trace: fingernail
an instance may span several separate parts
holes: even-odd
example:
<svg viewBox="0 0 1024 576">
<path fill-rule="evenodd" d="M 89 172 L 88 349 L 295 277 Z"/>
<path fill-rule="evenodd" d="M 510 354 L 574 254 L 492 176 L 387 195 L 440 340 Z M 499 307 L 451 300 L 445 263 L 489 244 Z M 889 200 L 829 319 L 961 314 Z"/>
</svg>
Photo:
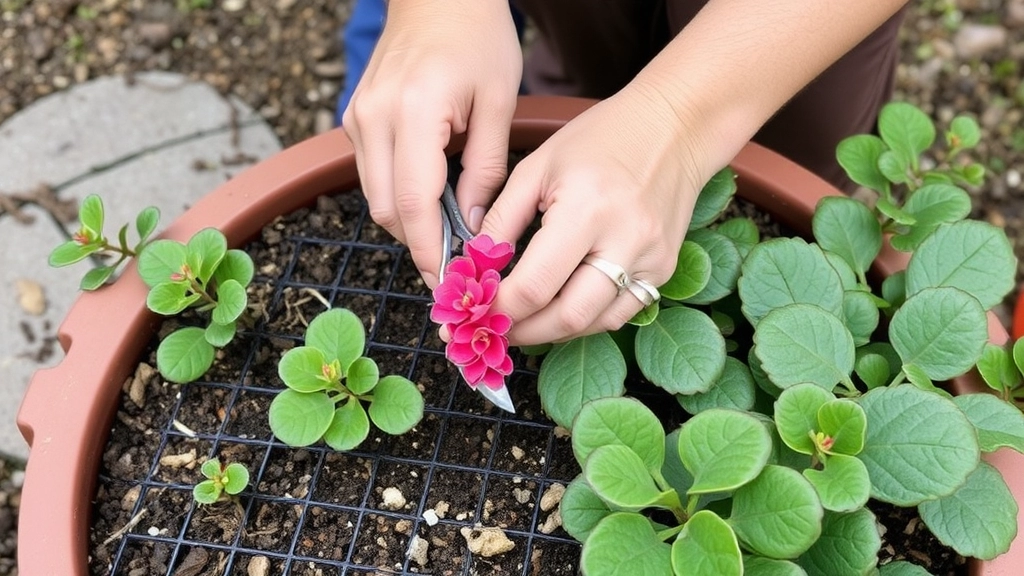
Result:
<svg viewBox="0 0 1024 576">
<path fill-rule="evenodd" d="M 470 209 L 469 216 L 469 226 L 472 232 L 475 234 L 479 232 L 486 210 L 480 206 L 475 206 Z"/>
<path fill-rule="evenodd" d="M 431 289 L 435 288 L 438 284 L 438 278 L 436 274 L 429 272 L 424 271 L 421 275 L 427 287 Z"/>
<path fill-rule="evenodd" d="M 446 343 L 450 340 L 450 333 L 447 327 L 443 325 L 439 328 L 438 332 L 440 339 Z"/>
</svg>

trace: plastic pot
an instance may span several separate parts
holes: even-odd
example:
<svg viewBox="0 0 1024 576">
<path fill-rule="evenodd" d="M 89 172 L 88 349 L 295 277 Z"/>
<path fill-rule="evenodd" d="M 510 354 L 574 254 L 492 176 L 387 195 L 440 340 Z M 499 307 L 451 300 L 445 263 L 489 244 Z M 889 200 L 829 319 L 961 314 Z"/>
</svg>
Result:
<svg viewBox="0 0 1024 576">
<path fill-rule="evenodd" d="M 31 449 L 23 491 L 19 525 L 19 567 L 22 574 L 72 576 L 86 575 L 89 518 L 100 459 L 124 381 L 138 361 L 139 354 L 160 322 L 146 307 L 145 286 L 131 265 L 114 285 L 80 297 L 59 329 L 59 340 L 67 355 L 59 365 L 36 373 L 19 412 L 18 424 Z M 318 195 L 358 185 L 353 147 L 341 130 L 334 130 L 288 149 L 237 176 L 201 200 L 167 229 L 162 237 L 183 241 L 200 229 L 213 226 L 224 232 L 231 246 L 239 246 L 277 216 L 313 202 Z M 805 235 L 810 233 L 810 216 L 819 198 L 840 193 L 818 177 L 765 148 L 750 143 L 731 163 L 738 175 L 739 195 L 757 204 L 783 224 Z M 552 133 L 593 103 L 581 99 L 522 97 L 511 130 L 510 147 L 518 150 L 537 148 Z M 1024 562 L 1024 541 L 1018 538 L 1008 553 L 990 562 L 971 561 L 969 572 L 973 575 L 1019 574 Z M 988 460 L 999 468 L 1019 503 L 1024 492 L 1024 457 L 1005 449 L 988 456 Z M 902 255 L 888 250 L 879 257 L 875 271 L 884 276 L 905 267 Z M 956 392 L 982 390 L 978 379 L 970 374 L 951 383 Z M 990 314 L 990 338 L 997 343 L 1005 342 L 1007 334 Z M 460 139 L 450 147 L 454 153 L 464 144 Z M 1019 531 L 1024 531 L 1024 513 L 1018 517 Z"/>
</svg>

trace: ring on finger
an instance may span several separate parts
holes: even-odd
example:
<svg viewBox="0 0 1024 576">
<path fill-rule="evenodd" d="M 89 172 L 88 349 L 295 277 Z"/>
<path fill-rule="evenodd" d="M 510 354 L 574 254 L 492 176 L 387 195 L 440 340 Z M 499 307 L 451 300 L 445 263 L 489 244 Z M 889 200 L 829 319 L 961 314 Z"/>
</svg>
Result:
<svg viewBox="0 0 1024 576">
<path fill-rule="evenodd" d="M 645 308 L 659 301 L 661 296 L 659 291 L 650 283 L 640 279 L 633 279 L 628 283 L 627 288 L 642 304 Z"/>
<path fill-rule="evenodd" d="M 618 292 L 628 288 L 631 283 L 630 277 L 624 268 L 607 260 L 592 255 L 588 255 L 582 259 L 582 263 L 587 264 L 595 268 L 607 276 L 616 286 Z"/>
</svg>

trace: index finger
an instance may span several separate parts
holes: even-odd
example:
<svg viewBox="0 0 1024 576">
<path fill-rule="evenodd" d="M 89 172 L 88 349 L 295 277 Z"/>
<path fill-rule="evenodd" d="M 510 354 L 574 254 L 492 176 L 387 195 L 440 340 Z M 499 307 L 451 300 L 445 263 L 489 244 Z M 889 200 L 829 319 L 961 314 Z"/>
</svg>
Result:
<svg viewBox="0 0 1024 576">
<path fill-rule="evenodd" d="M 414 120 L 412 124 L 404 122 L 396 131 L 395 139 L 394 172 L 395 204 L 412 258 L 428 286 L 432 288 L 436 286 L 441 258 L 443 232 L 439 200 L 443 190 L 447 172 L 447 163 L 444 149 L 449 140 L 450 128 L 446 122 L 440 119 L 432 121 Z"/>
</svg>

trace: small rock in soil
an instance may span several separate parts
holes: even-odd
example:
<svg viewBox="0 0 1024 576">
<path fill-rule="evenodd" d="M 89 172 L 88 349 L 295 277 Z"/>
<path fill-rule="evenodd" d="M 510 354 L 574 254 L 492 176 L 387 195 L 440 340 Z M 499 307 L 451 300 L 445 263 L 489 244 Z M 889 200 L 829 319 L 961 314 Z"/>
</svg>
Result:
<svg viewBox="0 0 1024 576">
<path fill-rule="evenodd" d="M 406 504 L 406 499 L 399 489 L 392 487 L 388 487 L 383 490 L 382 497 L 382 507 L 386 509 L 395 511 L 403 508 Z"/>
<path fill-rule="evenodd" d="M 247 567 L 247 576 L 266 576 L 269 574 L 270 566 L 270 560 L 265 556 L 256 556 L 251 558 Z"/>
<path fill-rule="evenodd" d="M 554 483 L 545 491 L 541 498 L 540 505 L 543 512 L 548 512 L 555 508 L 560 502 L 565 491 L 565 486 L 559 483 Z"/>
<path fill-rule="evenodd" d="M 525 455 L 525 451 L 517 446 L 512 446 L 510 450 L 511 454 L 515 460 L 520 461 Z"/>
<path fill-rule="evenodd" d="M 329 131 L 334 128 L 334 114 L 329 110 L 321 109 L 317 111 L 315 118 L 315 134 L 321 134 Z"/>
<path fill-rule="evenodd" d="M 428 561 L 428 557 L 429 543 L 417 535 L 412 538 L 409 545 L 408 555 L 412 561 L 421 567 L 424 567 Z"/>
<path fill-rule="evenodd" d="M 187 467 L 195 462 L 197 455 L 195 449 L 191 449 L 189 452 L 178 454 L 172 454 L 161 457 L 159 461 L 160 466 L 176 469 L 183 467 Z"/>
<path fill-rule="evenodd" d="M 339 79 L 343 77 L 346 70 L 345 63 L 341 60 L 322 62 L 315 65 L 313 69 L 314 74 L 322 78 L 331 79 Z"/>
<path fill-rule="evenodd" d="M 968 59 L 978 58 L 990 52 L 997 50 L 1005 45 L 1008 37 L 1007 31 L 1003 26 L 967 23 L 961 26 L 953 40 L 957 52 L 961 58 Z"/>
<path fill-rule="evenodd" d="M 480 528 L 472 529 L 468 527 L 464 527 L 460 529 L 460 533 L 466 541 L 467 545 L 471 553 L 484 557 L 491 557 L 503 554 L 510 551 L 515 548 L 515 543 L 506 536 L 505 532 L 501 529 L 496 527 Z"/>
<path fill-rule="evenodd" d="M 18 294 L 19 305 L 26 313 L 37 316 L 42 315 L 46 309 L 46 301 L 42 286 L 36 281 L 25 279 L 19 279 L 15 281 Z"/>
<path fill-rule="evenodd" d="M 431 509 L 427 509 L 422 515 L 424 519 L 428 526 L 435 526 L 439 521 L 438 515 L 435 510 Z"/>
<path fill-rule="evenodd" d="M 529 502 L 532 496 L 531 491 L 527 489 L 513 488 L 513 496 L 516 501 L 521 504 L 525 504 Z"/>
<path fill-rule="evenodd" d="M 542 534 L 551 534 L 558 528 L 562 526 L 562 520 L 560 512 L 560 509 L 557 509 L 547 517 L 538 529 Z"/>
<path fill-rule="evenodd" d="M 197 576 L 205 567 L 209 560 L 209 554 L 204 548 L 196 546 L 191 548 L 182 562 L 174 572 L 172 576 Z"/>
</svg>

